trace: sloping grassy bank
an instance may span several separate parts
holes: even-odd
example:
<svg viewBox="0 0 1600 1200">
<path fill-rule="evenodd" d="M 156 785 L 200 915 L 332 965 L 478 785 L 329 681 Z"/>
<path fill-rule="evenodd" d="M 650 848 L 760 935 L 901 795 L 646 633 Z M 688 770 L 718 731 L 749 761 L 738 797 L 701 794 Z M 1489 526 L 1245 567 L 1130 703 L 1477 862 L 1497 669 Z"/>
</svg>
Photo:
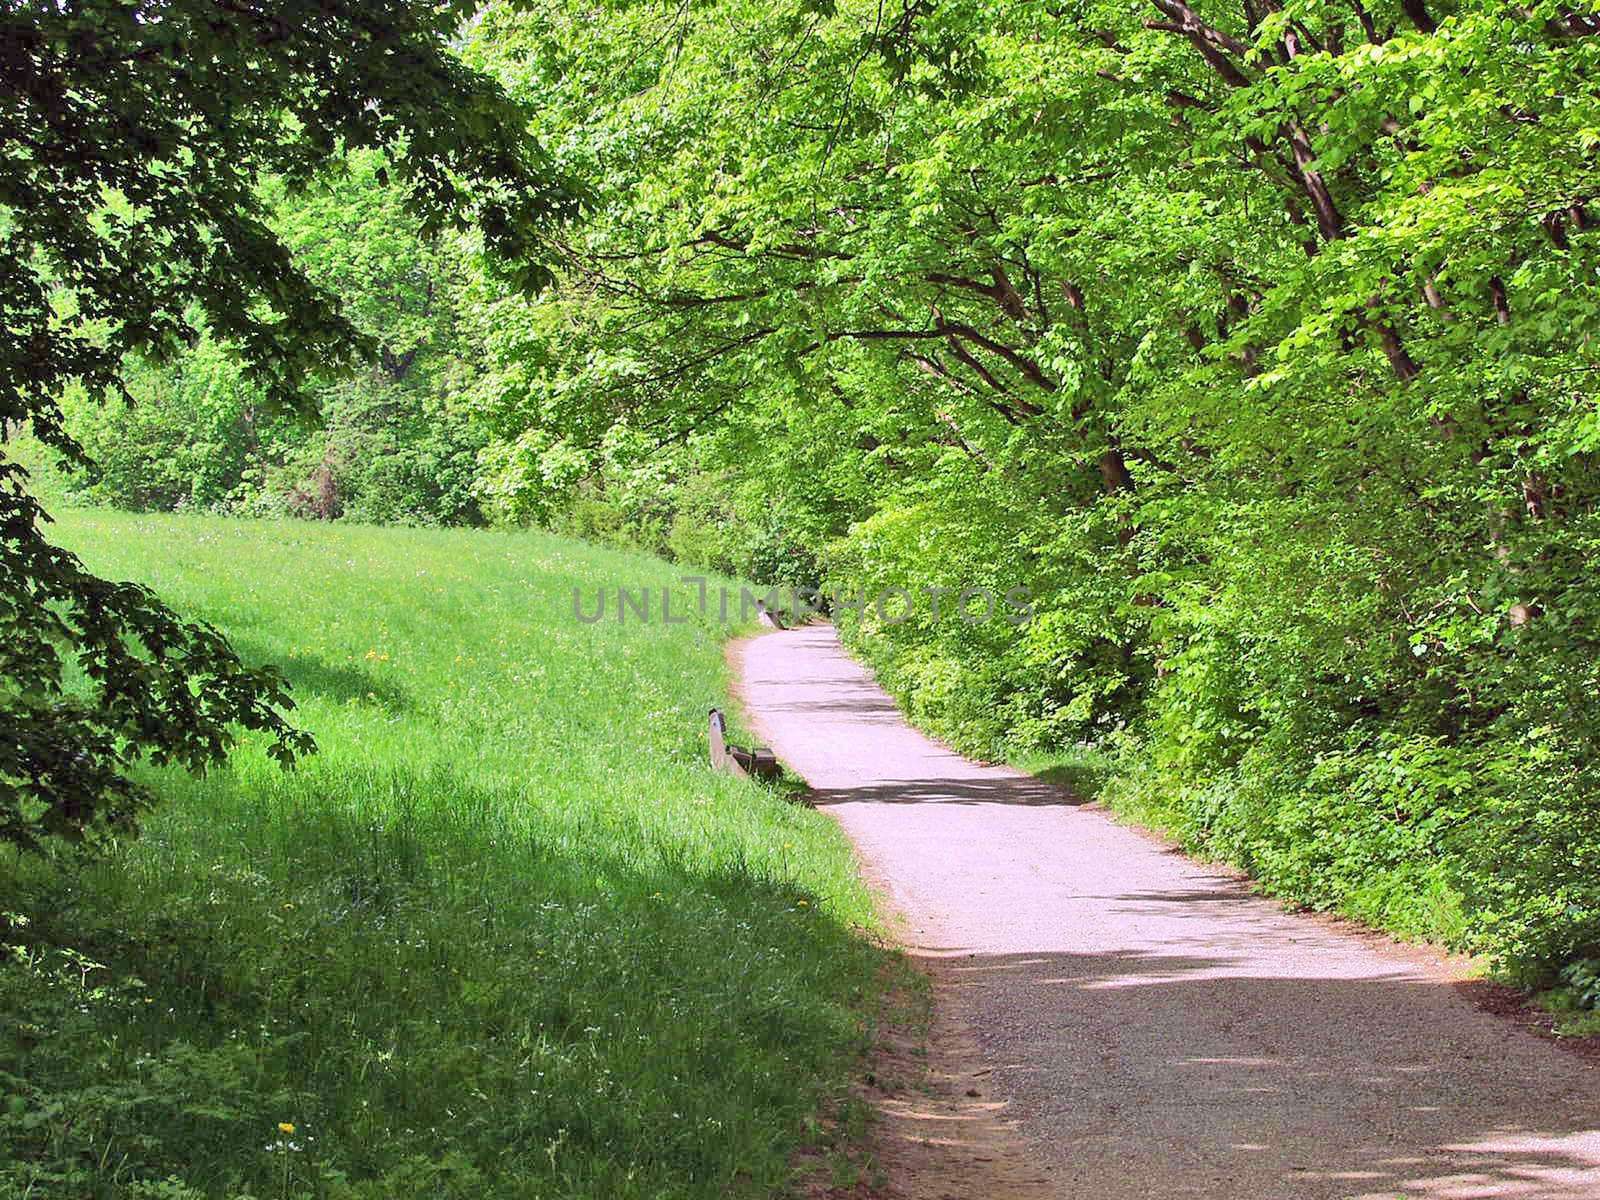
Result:
<svg viewBox="0 0 1600 1200">
<path fill-rule="evenodd" d="M 78 872 L 4 854 L 0 933 L 0 1195 L 223 1197 L 679 1197 L 770 1194 L 784 1184 L 800 1132 L 860 1040 L 883 957 L 859 932 L 874 915 L 834 823 L 702 766 L 704 710 L 723 696 L 722 631 L 711 618 L 663 626 L 658 591 L 681 573 L 656 561 L 543 536 L 401 530 L 69 512 L 57 534 L 100 572 L 147 582 L 184 611 L 219 624 L 250 658 L 283 664 L 321 753 L 286 775 L 247 744 L 207 780 L 161 775 L 162 809 L 118 858 Z M 650 586 L 651 623 L 574 620 L 573 593 Z M 674 614 L 690 610 L 694 588 L 678 585 Z"/>
</svg>

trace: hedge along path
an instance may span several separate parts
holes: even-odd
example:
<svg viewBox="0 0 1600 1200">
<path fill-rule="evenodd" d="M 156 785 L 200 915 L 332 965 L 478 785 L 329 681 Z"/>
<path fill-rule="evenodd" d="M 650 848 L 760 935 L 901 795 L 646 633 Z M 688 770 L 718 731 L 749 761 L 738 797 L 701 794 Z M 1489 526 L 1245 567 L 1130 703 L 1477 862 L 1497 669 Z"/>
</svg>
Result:
<svg viewBox="0 0 1600 1200">
<path fill-rule="evenodd" d="M 1005 767 L 974 765 L 910 728 L 866 670 L 843 653 L 831 626 L 816 625 L 750 639 L 735 650 L 751 725 L 853 837 L 866 869 L 904 919 L 904 940 L 932 971 L 944 1024 L 974 1043 L 968 1093 L 999 1101 L 1033 1170 L 1022 1193 L 1115 1200 L 1155 1197 L 1279 1198 L 1518 1197 L 1581 1200 L 1600 1198 L 1600 1064 L 1480 1008 L 1465 985 L 1466 964 L 1309 915 L 1286 913 L 1242 884 L 1110 820 L 1059 790 Z M 966 1146 L 950 1114 L 932 1114 L 919 1135 L 950 1146 L 957 1195 L 973 1195 L 972 1160 L 994 1157 L 1015 1185 L 1014 1147 Z M 891 1191 L 939 1196 L 938 1180 L 895 1181 L 890 1151 Z M 915 1170 L 945 1169 L 925 1156 Z"/>
</svg>

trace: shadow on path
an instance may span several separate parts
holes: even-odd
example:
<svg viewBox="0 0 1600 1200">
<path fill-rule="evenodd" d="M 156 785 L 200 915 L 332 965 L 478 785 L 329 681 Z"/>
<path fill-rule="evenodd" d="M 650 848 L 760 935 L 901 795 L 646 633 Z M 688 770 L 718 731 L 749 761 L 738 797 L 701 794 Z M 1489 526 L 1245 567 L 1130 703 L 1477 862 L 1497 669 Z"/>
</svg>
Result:
<svg viewBox="0 0 1600 1200">
<path fill-rule="evenodd" d="M 936 779 L 886 779 L 851 788 L 817 788 L 808 793 L 811 802 L 818 806 L 854 803 L 892 804 L 981 804 L 1074 807 L 1089 803 L 1056 786 L 1020 778 L 977 779 L 965 778 Z"/>
<path fill-rule="evenodd" d="M 1403 947 L 1315 916 L 1289 914 L 1239 881 L 1114 823 L 1061 788 L 1006 768 L 970 763 L 907 726 L 864 669 L 845 655 L 825 625 L 770 635 L 745 643 L 740 660 L 750 723 L 853 838 L 869 874 L 903 918 L 903 938 L 935 974 L 940 1008 L 977 1042 L 974 1092 L 1003 1101 L 1044 1181 L 1033 1194 L 1102 1200 L 1352 1200 L 1600 1199 L 1600 1068 L 1473 1005 L 1458 984 L 1463 966 L 1422 948 Z"/>
<path fill-rule="evenodd" d="M 1600 1197 L 1600 1075 L 1567 1062 L 1554 1073 L 1522 1060 L 1515 1048 L 1482 1039 L 1479 1028 L 1443 1025 L 1435 1019 L 1457 1000 L 1449 983 L 1417 978 L 1280 977 L 1241 972 L 1238 960 L 1225 955 L 1151 953 L 1131 948 L 1090 954 L 940 955 L 935 970 L 956 1007 L 974 1015 L 977 1036 L 996 1083 L 1037 1138 L 1053 1166 L 1052 1183 L 1066 1195 L 1247 1198 L 1356 1197 Z M 981 1020 L 998 1007 L 1013 1015 L 1011 1020 Z"/>
</svg>

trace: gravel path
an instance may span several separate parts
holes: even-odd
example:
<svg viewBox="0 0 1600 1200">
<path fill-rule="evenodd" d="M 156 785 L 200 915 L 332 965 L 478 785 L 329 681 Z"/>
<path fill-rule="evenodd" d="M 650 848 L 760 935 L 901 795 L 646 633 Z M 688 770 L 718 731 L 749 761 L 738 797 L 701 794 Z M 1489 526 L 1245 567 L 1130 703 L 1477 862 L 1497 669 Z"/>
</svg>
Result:
<svg viewBox="0 0 1600 1200">
<path fill-rule="evenodd" d="M 737 650 L 749 721 L 853 837 L 870 875 L 905 918 L 905 941 L 960 987 L 953 1000 L 976 1036 L 990 1091 L 1003 1098 L 1043 1176 L 1039 1194 L 1101 1200 L 1132 1198 L 1523 1197 L 1600 1200 L 1600 1065 L 1478 1008 L 1457 981 L 1461 965 L 1314 917 L 1288 914 L 1238 884 L 1010 769 L 972 764 L 909 728 L 867 672 L 842 652 L 831 627 L 818 625 L 752 639 Z"/>
</svg>

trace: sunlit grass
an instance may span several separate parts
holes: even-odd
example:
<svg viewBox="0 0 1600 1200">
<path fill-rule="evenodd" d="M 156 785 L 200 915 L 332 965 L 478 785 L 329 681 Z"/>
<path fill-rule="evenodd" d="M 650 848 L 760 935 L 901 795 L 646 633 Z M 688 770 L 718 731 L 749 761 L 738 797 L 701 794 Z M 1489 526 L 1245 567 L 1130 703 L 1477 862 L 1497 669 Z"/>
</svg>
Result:
<svg viewBox="0 0 1600 1200">
<path fill-rule="evenodd" d="M 707 1196 L 769 1194 L 784 1184 L 796 1138 L 860 1037 L 882 958 L 860 931 L 875 921 L 841 832 L 826 818 L 703 765 L 705 709 L 724 700 L 723 633 L 713 618 L 663 626 L 658 591 L 682 573 L 662 563 L 545 537 L 67 512 L 55 533 L 102 573 L 147 582 L 183 611 L 219 624 L 249 659 L 282 664 L 321 752 L 287 775 L 248 743 L 208 779 L 157 775 L 164 803 L 125 854 L 78 874 L 7 857 L 10 956 L 0 967 L 0 999 L 13 1019 L 0 1037 L 0 1195 L 147 1195 L 142 1183 L 172 1178 L 170 1196 Z M 575 621 L 572 589 L 652 587 L 651 624 Z M 678 584 L 674 613 L 691 610 L 694 588 Z"/>
</svg>

